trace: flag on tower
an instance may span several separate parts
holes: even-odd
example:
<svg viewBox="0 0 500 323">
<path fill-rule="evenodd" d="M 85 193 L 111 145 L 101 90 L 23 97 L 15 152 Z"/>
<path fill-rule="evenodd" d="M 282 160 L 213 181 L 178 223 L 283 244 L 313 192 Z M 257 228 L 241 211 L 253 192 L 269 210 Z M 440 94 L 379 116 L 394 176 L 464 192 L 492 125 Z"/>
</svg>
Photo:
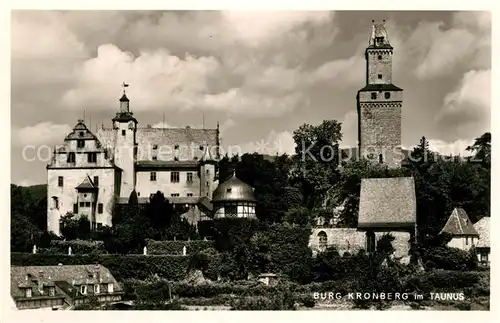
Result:
<svg viewBox="0 0 500 323">
<path fill-rule="evenodd" d="M 124 87 L 128 87 L 129 85 L 130 84 L 126 84 L 124 81 L 122 86 Z"/>
</svg>

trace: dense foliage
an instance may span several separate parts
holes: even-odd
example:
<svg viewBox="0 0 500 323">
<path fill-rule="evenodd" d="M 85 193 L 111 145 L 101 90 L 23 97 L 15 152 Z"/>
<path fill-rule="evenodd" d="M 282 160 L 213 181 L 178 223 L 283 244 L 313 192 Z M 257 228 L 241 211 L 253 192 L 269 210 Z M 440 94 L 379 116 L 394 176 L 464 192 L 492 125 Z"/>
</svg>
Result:
<svg viewBox="0 0 500 323">
<path fill-rule="evenodd" d="M 159 241 L 148 239 L 144 242 L 146 243 L 147 251 L 148 254 L 157 254 L 178 255 L 182 255 L 184 246 L 186 247 L 187 254 L 191 254 L 210 248 L 214 246 L 214 241 L 207 241 L 199 240 L 181 241 L 178 240 L 174 241 Z"/>
</svg>

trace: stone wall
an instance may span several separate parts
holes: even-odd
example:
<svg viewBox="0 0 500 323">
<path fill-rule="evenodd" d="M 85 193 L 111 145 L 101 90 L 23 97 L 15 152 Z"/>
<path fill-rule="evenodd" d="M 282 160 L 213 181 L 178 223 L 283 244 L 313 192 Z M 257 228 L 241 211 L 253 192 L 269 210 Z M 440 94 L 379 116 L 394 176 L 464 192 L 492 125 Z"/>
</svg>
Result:
<svg viewBox="0 0 500 323">
<path fill-rule="evenodd" d="M 385 231 L 383 232 L 375 232 L 375 236 L 376 244 L 383 235 L 388 234 L 392 235 L 396 239 L 392 241 L 392 245 L 395 249 L 394 253 L 394 257 L 398 258 L 405 257 L 409 255 L 410 245 L 410 240 L 411 236 L 409 232 L 403 231 Z"/>
<path fill-rule="evenodd" d="M 312 233 L 310 237 L 309 247 L 315 252 L 320 251 L 319 240 L 319 236 L 320 232 L 326 233 L 327 237 L 327 247 L 335 246 L 338 252 L 342 255 L 346 252 L 352 253 L 356 253 L 361 249 L 366 249 L 366 240 L 364 232 L 360 231 L 356 228 L 313 228 Z"/>
</svg>

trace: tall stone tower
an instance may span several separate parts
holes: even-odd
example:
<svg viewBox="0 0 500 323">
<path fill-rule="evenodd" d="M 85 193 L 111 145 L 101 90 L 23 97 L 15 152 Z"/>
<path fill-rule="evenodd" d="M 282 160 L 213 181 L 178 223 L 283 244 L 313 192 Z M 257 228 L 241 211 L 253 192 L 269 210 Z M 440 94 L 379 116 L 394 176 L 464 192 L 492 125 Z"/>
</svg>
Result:
<svg viewBox="0 0 500 323">
<path fill-rule="evenodd" d="M 392 68 L 393 48 L 389 41 L 383 20 L 382 24 L 373 23 L 369 44 L 365 51 L 366 69 L 366 85 L 357 92 L 358 132 L 358 145 L 360 157 L 392 167 L 399 167 L 403 156 L 401 149 L 401 133 L 402 89 L 392 84 Z"/>
<path fill-rule="evenodd" d="M 122 170 L 119 191 L 120 192 L 119 196 L 128 198 L 135 187 L 135 172 L 134 165 L 137 154 L 137 143 L 136 141 L 137 121 L 130 110 L 129 101 L 124 90 L 122 97 L 120 99 L 120 108 L 116 115 L 112 120 L 115 140 L 114 153 L 114 163 Z M 129 85 L 124 84 L 124 87 Z"/>
</svg>

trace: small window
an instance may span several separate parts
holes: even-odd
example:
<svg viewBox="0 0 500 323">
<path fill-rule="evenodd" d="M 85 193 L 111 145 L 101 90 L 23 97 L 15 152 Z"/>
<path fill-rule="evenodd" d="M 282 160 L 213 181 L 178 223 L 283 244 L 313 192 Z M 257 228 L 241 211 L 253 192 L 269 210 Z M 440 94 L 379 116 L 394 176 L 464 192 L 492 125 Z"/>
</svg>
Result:
<svg viewBox="0 0 500 323">
<path fill-rule="evenodd" d="M 372 92 L 371 95 L 371 99 L 373 100 L 377 99 L 377 93 L 376 92 Z"/>
<path fill-rule="evenodd" d="M 226 217 L 236 217 L 237 215 L 237 206 L 235 205 L 228 205 L 224 206 L 224 212 Z"/>
<path fill-rule="evenodd" d="M 171 182 L 174 183 L 178 183 L 179 181 L 179 172 L 171 172 Z"/>
<path fill-rule="evenodd" d="M 85 202 L 85 207 L 90 207 L 91 205 L 91 203 L 89 202 Z"/>
<path fill-rule="evenodd" d="M 207 176 L 208 175 L 210 174 L 210 170 L 208 168 L 206 171 Z"/>
<path fill-rule="evenodd" d="M 138 197 L 140 197 L 140 192 L 137 192 Z"/>
<path fill-rule="evenodd" d="M 382 74 L 378 74 L 378 79 L 382 79 Z"/>
<path fill-rule="evenodd" d="M 26 297 L 32 297 L 32 289 L 30 288 L 26 288 L 25 292 L 26 291 L 25 295 L 26 293 Z"/>
<path fill-rule="evenodd" d="M 75 159 L 75 154 L 74 152 L 70 152 L 68 155 L 67 162 L 70 163 L 75 163 L 76 157 Z"/>
<path fill-rule="evenodd" d="M 378 60 L 382 60 L 382 55 L 378 55 Z"/>
<path fill-rule="evenodd" d="M 227 193 L 231 193 L 232 189 L 233 188 L 227 188 Z"/>
<path fill-rule="evenodd" d="M 64 185 L 64 180 L 62 176 L 59 176 L 58 179 L 58 185 L 59 187 L 63 187 Z"/>
<path fill-rule="evenodd" d="M 174 158 L 174 161 L 179 161 L 179 159 L 176 155 Z"/>
<path fill-rule="evenodd" d="M 468 237 L 466 237 L 465 240 L 465 244 L 468 245 Z"/>
<path fill-rule="evenodd" d="M 93 152 L 92 153 L 88 153 L 88 162 L 91 163 L 96 163 L 97 159 L 97 153 Z"/>
<path fill-rule="evenodd" d="M 125 136 L 126 134 L 126 130 L 122 130 L 122 136 Z"/>
<path fill-rule="evenodd" d="M 80 293 L 85 295 L 86 293 L 87 295 L 87 286 L 85 285 L 81 285 L 80 288 Z"/>
<path fill-rule="evenodd" d="M 391 95 L 391 93 L 389 92 L 385 92 L 384 97 L 385 95 L 385 99 L 390 99 Z"/>
<path fill-rule="evenodd" d="M 94 294 L 99 294 L 100 291 L 99 284 L 95 284 L 93 288 L 94 288 Z"/>
<path fill-rule="evenodd" d="M 111 283 L 107 285 L 108 289 L 108 293 L 113 293 L 113 287 L 114 287 L 112 283 Z"/>
<path fill-rule="evenodd" d="M 157 156 L 152 156 L 152 160 L 157 160 Z"/>
<path fill-rule="evenodd" d="M 173 193 L 172 192 L 171 197 L 178 197 L 181 195 L 178 193 Z"/>
<path fill-rule="evenodd" d="M 98 203 L 98 214 L 102 214 L 103 212 L 103 205 L 102 203 Z"/>
<path fill-rule="evenodd" d="M 177 143 L 174 147 L 174 149 L 179 149 L 179 145 Z"/>
<path fill-rule="evenodd" d="M 187 193 L 187 197 L 192 197 L 193 195 L 193 193 Z"/>
<path fill-rule="evenodd" d="M 83 202 L 79 202 L 79 206 L 82 207 L 86 206 L 85 205 L 85 203 Z"/>
<path fill-rule="evenodd" d="M 74 214 L 78 214 L 78 203 L 74 203 L 76 204 L 73 204 L 73 212 Z"/>
<path fill-rule="evenodd" d="M 93 184 L 96 186 L 100 185 L 99 184 L 99 177 L 98 176 L 94 176 Z"/>
<path fill-rule="evenodd" d="M 150 175 L 150 181 L 156 181 L 156 172 L 151 172 Z"/>
<path fill-rule="evenodd" d="M 187 183 L 192 183 L 193 181 L 193 174 L 192 172 L 188 172 L 187 175 Z"/>
<path fill-rule="evenodd" d="M 155 150 L 158 149 L 158 145 L 154 144 L 156 145 L 153 145 L 153 149 Z"/>
<path fill-rule="evenodd" d="M 77 140 L 77 148 L 84 148 L 85 146 L 85 141 L 83 140 Z"/>
<path fill-rule="evenodd" d="M 49 287 L 49 296 L 55 296 L 55 287 Z"/>
<path fill-rule="evenodd" d="M 203 145 L 200 145 L 199 148 L 201 150 L 205 149 L 204 148 Z"/>
<path fill-rule="evenodd" d="M 379 163 L 382 164 L 383 164 L 383 155 L 381 154 L 379 154 Z"/>
<path fill-rule="evenodd" d="M 79 131 L 79 136 L 82 137 L 84 136 L 84 132 L 82 130 L 80 133 Z"/>
</svg>

